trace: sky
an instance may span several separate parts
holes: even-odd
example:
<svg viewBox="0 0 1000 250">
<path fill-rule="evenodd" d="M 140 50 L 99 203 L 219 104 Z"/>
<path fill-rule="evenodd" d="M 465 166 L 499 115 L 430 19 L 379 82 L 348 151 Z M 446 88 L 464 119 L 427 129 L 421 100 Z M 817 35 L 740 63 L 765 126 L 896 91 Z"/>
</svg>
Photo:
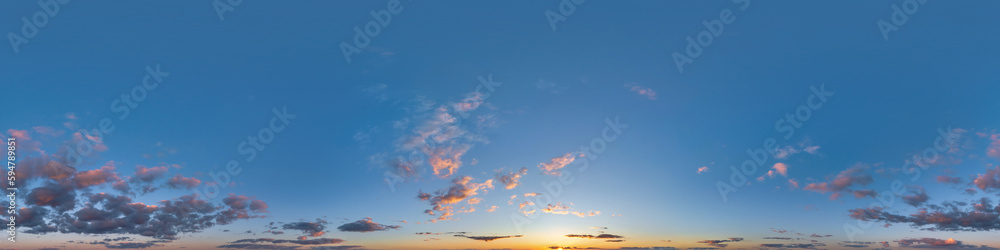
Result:
<svg viewBox="0 0 1000 250">
<path fill-rule="evenodd" d="M 515 1 L 88 1 L 44 0 L 6 2 L 0 13 L 0 27 L 8 38 L 0 47 L 0 139 L 8 143 L 8 181 L 2 184 L 9 207 L 0 222 L 6 224 L 1 249 L 869 249 L 1000 249 L 1000 130 L 997 65 L 1000 53 L 993 12 L 1000 4 L 994 1 L 595 1 L 577 0 Z"/>
</svg>

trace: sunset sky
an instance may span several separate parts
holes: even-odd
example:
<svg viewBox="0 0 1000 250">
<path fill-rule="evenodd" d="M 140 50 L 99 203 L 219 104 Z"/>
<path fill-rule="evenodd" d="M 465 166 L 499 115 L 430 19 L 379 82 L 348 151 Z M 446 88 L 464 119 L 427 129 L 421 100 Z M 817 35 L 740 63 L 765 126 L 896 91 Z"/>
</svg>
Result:
<svg viewBox="0 0 1000 250">
<path fill-rule="evenodd" d="M 0 25 L 10 42 L 0 48 L 0 139 L 16 141 L 16 184 L 0 186 L 17 188 L 16 243 L 3 238 L 0 249 L 556 249 L 560 248 L 629 249 L 1000 249 L 1000 74 L 1000 40 L 995 23 L 996 1 L 582 1 L 238 1 L 40 1 L 6 2 L 0 10 Z"/>
</svg>

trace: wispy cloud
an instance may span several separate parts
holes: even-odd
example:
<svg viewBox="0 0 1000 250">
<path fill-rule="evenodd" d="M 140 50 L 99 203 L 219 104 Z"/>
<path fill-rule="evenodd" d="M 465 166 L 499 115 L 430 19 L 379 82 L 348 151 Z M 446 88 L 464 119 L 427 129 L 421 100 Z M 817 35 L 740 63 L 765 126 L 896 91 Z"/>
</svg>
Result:
<svg viewBox="0 0 1000 250">
<path fill-rule="evenodd" d="M 647 98 L 650 100 L 656 100 L 657 96 L 657 93 L 653 90 L 649 88 L 634 84 L 630 83 L 631 84 L 625 84 L 624 86 L 629 89 L 629 90 Z"/>
<path fill-rule="evenodd" d="M 546 174 L 551 175 L 560 175 L 559 170 L 570 164 L 575 161 L 576 157 L 582 157 L 585 155 L 583 153 L 579 153 L 571 152 L 572 153 L 567 153 L 559 157 L 555 157 L 546 163 L 540 163 L 538 166 L 541 171 Z"/>
</svg>

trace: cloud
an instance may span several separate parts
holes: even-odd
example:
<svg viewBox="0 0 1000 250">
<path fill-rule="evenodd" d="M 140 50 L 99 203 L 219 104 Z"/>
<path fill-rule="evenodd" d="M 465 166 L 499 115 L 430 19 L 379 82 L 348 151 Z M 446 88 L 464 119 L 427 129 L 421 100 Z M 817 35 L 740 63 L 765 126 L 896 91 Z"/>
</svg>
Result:
<svg viewBox="0 0 1000 250">
<path fill-rule="evenodd" d="M 578 157 L 582 157 L 585 155 L 582 153 L 578 153 L 580 154 L 570 152 L 572 153 L 566 153 L 565 155 L 551 159 L 549 163 L 541 163 L 537 166 L 546 174 L 551 175 L 560 175 L 559 170 L 570 164 Z"/>
<path fill-rule="evenodd" d="M 479 204 L 482 200 L 481 198 L 471 198 L 467 200 L 467 203 L 471 205 Z"/>
<path fill-rule="evenodd" d="M 364 219 L 349 223 L 344 224 L 338 227 L 337 229 L 343 232 L 364 232 L 385 231 L 393 229 L 398 229 L 402 226 L 394 225 L 385 225 L 377 223 L 372 222 L 372 218 L 366 217 Z"/>
<path fill-rule="evenodd" d="M 835 175 L 830 182 L 811 183 L 807 185 L 802 189 L 806 190 L 821 193 L 846 191 L 847 192 L 851 192 L 850 186 L 859 185 L 864 186 L 874 181 L 871 175 L 867 173 L 868 166 L 859 164 Z M 840 193 L 835 193 L 829 198 L 834 199 L 840 197 Z"/>
<path fill-rule="evenodd" d="M 542 79 L 540 79 L 535 83 L 535 87 L 539 89 L 540 90 L 548 92 L 552 94 L 559 94 L 569 89 L 568 86 L 561 85 L 557 85 L 556 83 Z"/>
<path fill-rule="evenodd" d="M 32 127 L 32 128 L 36 133 L 49 136 L 56 137 L 60 136 L 66 132 L 62 130 L 55 130 L 54 128 L 45 126 L 34 126 L 36 127 Z"/>
<path fill-rule="evenodd" d="M 565 235 L 565 237 L 576 238 L 597 239 L 619 239 L 624 238 L 623 236 L 610 234 L 588 235 L 590 234 L 567 234 L 569 235 Z"/>
<path fill-rule="evenodd" d="M 787 177 L 787 173 L 788 167 L 786 164 L 779 162 L 775 164 L 765 173 L 765 174 L 757 178 L 758 182 L 763 182 L 766 178 L 764 177 L 773 178 L 774 178 L 776 174 L 779 174 L 785 177 Z M 796 185 L 797 187 L 797 182 Z"/>
<path fill-rule="evenodd" d="M 377 100 L 381 102 L 389 100 L 386 92 L 388 85 L 384 83 L 378 83 L 370 86 L 365 87 L 360 90 L 367 93 L 367 95 L 373 96 Z"/>
<path fill-rule="evenodd" d="M 625 84 L 625 87 L 630 89 L 629 90 L 638 94 L 646 97 L 651 100 L 656 100 L 657 93 L 653 90 L 649 88 L 641 86 L 634 84 Z"/>
<path fill-rule="evenodd" d="M 463 212 L 461 211 L 455 211 L 451 205 L 472 197 L 476 195 L 481 191 L 485 191 L 494 188 L 492 179 L 486 181 L 482 183 L 477 183 L 471 182 L 472 178 L 467 176 L 457 177 L 452 180 L 452 185 L 446 189 L 438 190 L 432 195 L 428 193 L 418 192 L 418 199 L 429 201 L 432 208 L 424 211 L 426 214 L 439 216 L 430 222 L 435 222 L 445 220 L 451 220 L 455 212 Z"/>
<path fill-rule="evenodd" d="M 76 206 L 76 191 L 73 186 L 72 186 L 67 183 L 57 183 L 49 182 L 42 186 L 32 189 L 28 194 L 27 199 L 28 205 L 47 206 L 56 209 L 56 211 L 63 212 L 74 209 Z"/>
<path fill-rule="evenodd" d="M 739 242 L 744 240 L 743 238 L 739 237 L 731 237 L 731 238 L 723 240 L 703 240 L 696 242 L 699 243 L 708 244 L 708 245 L 716 247 L 725 247 L 729 245 L 723 243 L 734 242 Z"/>
<path fill-rule="evenodd" d="M 953 177 L 945 176 L 941 175 L 936 177 L 936 181 L 940 183 L 944 183 L 959 184 L 963 181 L 962 180 L 960 177 Z"/>
<path fill-rule="evenodd" d="M 950 249 L 972 249 L 993 250 L 997 250 L 998 248 L 986 246 L 986 245 L 979 246 L 971 245 L 966 245 L 959 241 L 952 238 L 942 239 L 923 237 L 924 238 L 904 239 L 897 241 L 901 247 L 916 248 Z M 888 248 L 888 243 L 883 244 Z"/>
<path fill-rule="evenodd" d="M 164 177 L 168 169 L 164 166 L 159 166 L 150 168 L 144 167 L 146 166 L 138 165 L 132 179 L 137 182 L 143 182 L 147 183 L 152 182 L 157 179 Z"/>
<path fill-rule="evenodd" d="M 280 239 L 262 238 L 258 238 L 254 239 L 243 239 L 234 241 L 229 243 L 235 244 L 244 243 L 270 243 L 279 244 L 286 243 L 304 245 L 311 245 L 334 244 L 341 243 L 344 241 L 342 239 L 330 238 L 320 238 L 305 240 L 307 239 L 287 240 Z"/>
<path fill-rule="evenodd" d="M 133 175 L 123 178 L 116 161 L 108 161 L 93 170 L 83 168 L 95 164 L 100 155 L 93 153 L 72 166 L 66 161 L 73 158 L 64 149 L 53 154 L 32 155 L 21 158 L 15 175 L 23 192 L 23 201 L 15 212 L 17 225 L 23 233 L 44 235 L 49 233 L 91 235 L 117 235 L 150 237 L 157 240 L 142 242 L 132 242 L 130 237 L 120 237 L 87 243 L 113 249 L 124 248 L 145 248 L 158 246 L 176 239 L 181 234 L 202 232 L 211 227 L 231 224 L 238 220 L 262 217 L 268 206 L 266 202 L 243 196 L 231 195 L 220 204 L 201 199 L 196 195 L 189 195 L 172 198 L 163 197 L 161 201 L 149 204 L 133 200 L 134 197 L 97 192 L 91 189 L 110 188 L 128 193 L 131 189 L 129 183 L 139 183 L 145 186 L 143 194 L 156 190 L 150 184 L 166 175 L 168 168 L 138 166 Z M 87 135 L 77 131 L 70 140 L 63 141 L 71 147 L 76 146 L 75 142 L 86 140 L 92 142 L 94 152 L 106 150 L 101 138 Z M 60 132 L 48 127 L 35 126 L 33 130 L 44 135 L 59 136 Z M 19 131 L 13 136 L 20 137 L 29 136 L 27 131 Z M 5 225 L 10 217 L 0 219 Z M 9 184 L 2 181 L 4 188 Z"/>
<path fill-rule="evenodd" d="M 396 156 L 384 162 L 385 166 L 389 168 L 389 172 L 401 177 L 406 178 L 412 178 L 418 176 L 419 174 L 416 164 L 410 162 L 405 160 L 402 156 Z"/>
<path fill-rule="evenodd" d="M 460 101 L 451 103 L 439 104 L 421 97 L 417 97 L 412 106 L 405 107 L 411 115 L 394 123 L 393 127 L 403 133 L 394 141 L 394 149 L 389 152 L 375 154 L 371 157 L 373 162 L 388 168 L 388 172 L 407 180 L 413 179 L 422 171 L 425 163 L 429 165 L 434 174 L 441 178 L 448 178 L 454 175 L 463 166 L 462 158 L 475 144 L 488 142 L 485 136 L 479 131 L 475 133 L 469 130 L 459 119 L 464 118 L 471 112 L 486 104 L 484 95 L 473 91 Z M 496 116 L 491 116 L 491 120 L 496 120 Z"/>
<path fill-rule="evenodd" d="M 149 242 L 123 242 L 117 243 L 99 242 L 107 248 L 112 249 L 142 249 L 150 247 L 159 246 L 155 244 L 161 242 L 155 241 Z"/>
<path fill-rule="evenodd" d="M 497 171 L 496 180 L 505 186 L 505 189 L 512 189 L 516 188 L 519 184 L 519 180 L 522 176 L 526 175 L 528 169 L 526 167 L 522 167 L 518 172 L 509 172 L 505 175 L 501 173 L 502 169 Z"/>
<path fill-rule="evenodd" d="M 873 190 L 856 190 L 852 192 L 856 199 L 861 199 L 865 197 L 875 198 L 877 196 L 877 192 Z"/>
<path fill-rule="evenodd" d="M 990 138 L 990 144 L 987 148 L 987 153 L 986 151 L 987 156 L 992 157 L 999 159 L 1000 159 L 1000 134 L 991 134 L 989 140 Z"/>
<path fill-rule="evenodd" d="M 12 138 L 16 138 L 17 149 L 23 151 L 45 153 L 41 149 L 42 144 L 38 141 L 33 139 L 30 135 L 29 131 L 23 130 L 8 129 L 5 137 Z"/>
<path fill-rule="evenodd" d="M 874 207 L 853 209 L 849 210 L 851 218 L 864 221 L 871 221 L 889 223 L 906 223 L 917 229 L 937 231 L 983 231 L 1000 230 L 1000 206 L 993 206 L 991 200 L 985 197 L 976 202 L 970 203 L 960 202 L 945 202 L 940 205 L 929 205 L 909 215 L 900 214 L 884 211 L 882 207 Z M 965 206 L 969 206 L 969 209 L 961 209 Z"/>
<path fill-rule="evenodd" d="M 80 132 L 76 132 L 72 134 L 71 145 L 78 145 L 84 141 L 88 141 L 87 145 L 88 144 L 92 146 L 94 151 L 100 152 L 108 150 L 108 147 L 103 142 L 102 137 L 93 136 L 89 135 L 90 134 L 85 135 Z M 83 130 L 79 131 L 87 132 Z"/>
<path fill-rule="evenodd" d="M 805 140 L 795 145 L 791 145 L 781 148 L 776 148 L 773 153 L 774 157 L 777 159 L 785 159 L 791 156 L 799 153 L 804 152 L 811 154 L 816 154 L 820 148 L 820 146 L 811 145 L 811 143 L 809 140 Z"/>
<path fill-rule="evenodd" d="M 772 170 L 773 169 L 783 176 L 787 177 L 787 173 L 788 167 L 785 163 L 778 162 L 772 166 Z"/>
<path fill-rule="evenodd" d="M 462 163 L 458 160 L 464 152 L 471 148 L 473 142 L 483 140 L 462 127 L 459 123 L 457 118 L 450 113 L 446 105 L 442 105 L 425 114 L 421 114 L 414 118 L 422 121 L 412 129 L 413 134 L 403 138 L 398 148 L 403 151 L 410 151 L 414 149 L 418 149 L 427 155 L 436 175 L 443 178 L 449 177 Z M 463 113 L 470 109 L 460 108 L 453 111 Z M 449 170 L 446 175 L 443 170 Z M 463 106 L 457 104 L 451 106 Z"/>
<path fill-rule="evenodd" d="M 121 180 L 115 171 L 114 161 L 110 161 L 99 169 L 78 172 L 73 175 L 73 181 L 76 188 L 85 188 L 115 181 Z"/>
<path fill-rule="evenodd" d="M 708 172 L 709 170 L 710 169 L 706 166 L 702 166 L 704 167 L 701 167 L 697 169 L 697 173 L 700 174 L 704 172 Z"/>
<path fill-rule="evenodd" d="M 203 182 L 198 179 L 191 177 L 184 177 L 180 174 L 176 174 L 176 175 L 168 180 L 166 185 L 171 188 L 178 189 L 193 189 Z"/>
<path fill-rule="evenodd" d="M 579 212 L 575 211 L 570 211 L 571 207 L 561 204 L 563 203 L 558 203 L 554 205 L 553 204 L 549 204 L 545 207 L 540 210 L 544 213 L 557 214 L 571 214 L 580 217 L 592 216 L 596 216 L 600 214 L 600 211 Z M 524 207 L 523 203 L 521 207 Z"/>
<path fill-rule="evenodd" d="M 938 239 L 932 238 L 919 238 L 917 239 L 904 239 L 898 241 L 901 246 L 911 246 L 915 244 L 924 244 L 934 246 L 954 246 L 961 245 L 962 243 L 952 238 L 945 240 Z"/>
<path fill-rule="evenodd" d="M 905 203 L 915 207 L 918 207 L 927 201 L 929 198 L 925 191 L 923 187 L 916 187 L 916 189 L 912 195 L 907 195 L 902 197 Z"/>
<path fill-rule="evenodd" d="M 524 235 L 519 235 L 499 236 L 477 236 L 459 235 L 455 235 L 453 236 L 459 237 L 470 238 L 468 239 L 478 240 L 486 242 L 493 241 L 499 239 L 514 238 L 518 238 L 523 236 Z"/>
<path fill-rule="evenodd" d="M 979 174 L 978 177 L 973 180 L 973 184 L 981 190 L 984 191 L 996 190 L 1000 190 L 1000 166 L 997 166 L 993 169 L 989 170 L 984 174 Z"/>
<path fill-rule="evenodd" d="M 322 219 L 316 219 L 316 222 L 294 222 L 285 224 L 281 226 L 282 229 L 289 230 L 296 230 L 301 231 L 305 234 L 314 237 L 318 237 L 323 235 L 326 228 L 327 221 Z"/>
<path fill-rule="evenodd" d="M 792 238 L 788 237 L 763 237 L 763 239 L 768 239 L 785 240 L 792 240 Z"/>
<path fill-rule="evenodd" d="M 193 194 L 172 200 L 165 200 L 156 205 L 148 205 L 138 202 L 133 202 L 128 196 L 114 196 L 104 192 L 85 196 L 85 202 L 82 208 L 74 212 L 58 209 L 58 215 L 48 215 L 40 205 L 35 205 L 19 210 L 18 220 L 31 228 L 24 232 L 42 234 L 53 232 L 87 234 L 117 234 L 138 235 L 161 239 L 174 240 L 179 233 L 196 233 L 217 225 L 226 225 L 236 220 L 254 217 L 248 215 L 258 213 L 244 208 L 231 206 L 227 209 L 196 198 Z M 46 222 L 36 218 L 45 217 L 51 219 Z M 29 199 L 42 199 L 37 197 L 33 198 L 29 195 Z"/>
<path fill-rule="evenodd" d="M 759 246 L 766 248 L 778 248 L 783 249 L 796 248 L 811 249 L 815 248 L 815 244 L 762 244 Z"/>
<path fill-rule="evenodd" d="M 478 109 L 479 106 L 483 104 L 484 100 L 484 95 L 479 92 L 473 92 L 466 94 L 466 97 L 461 101 L 452 104 L 452 109 L 458 112 L 469 112 Z"/>
</svg>

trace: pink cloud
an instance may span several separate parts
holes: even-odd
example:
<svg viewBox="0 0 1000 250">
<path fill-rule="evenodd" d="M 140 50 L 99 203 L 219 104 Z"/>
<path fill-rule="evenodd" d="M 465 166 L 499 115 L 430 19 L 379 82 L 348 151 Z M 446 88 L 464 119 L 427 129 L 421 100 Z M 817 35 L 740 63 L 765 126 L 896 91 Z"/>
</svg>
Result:
<svg viewBox="0 0 1000 250">
<path fill-rule="evenodd" d="M 626 84 L 625 87 L 629 87 L 630 91 L 635 92 L 640 95 L 644 96 L 651 100 L 656 100 L 657 93 L 653 90 L 652 89 L 633 84 Z"/>
<path fill-rule="evenodd" d="M 45 126 L 34 126 L 36 127 L 32 127 L 32 128 L 36 133 L 56 137 L 61 136 L 65 131 L 60 130 L 56 130 L 53 128 Z"/>
<path fill-rule="evenodd" d="M 572 153 L 566 153 L 565 155 L 551 159 L 549 163 L 542 163 L 538 166 L 545 174 L 554 175 L 559 175 L 558 171 L 574 161 L 577 156 Z M 584 156 L 581 152 L 578 156 L 582 157 Z"/>
<path fill-rule="evenodd" d="M 783 176 L 787 177 L 787 171 L 788 167 L 786 164 L 779 162 L 772 167 L 776 171 Z"/>
<path fill-rule="evenodd" d="M 1000 134 L 994 134 L 990 136 L 990 144 L 987 149 L 987 156 L 993 157 L 999 159 L 1000 159 Z"/>
<path fill-rule="evenodd" d="M 799 182 L 797 180 L 793 179 L 789 179 L 788 181 L 791 187 L 794 188 L 799 188 Z"/>
</svg>

